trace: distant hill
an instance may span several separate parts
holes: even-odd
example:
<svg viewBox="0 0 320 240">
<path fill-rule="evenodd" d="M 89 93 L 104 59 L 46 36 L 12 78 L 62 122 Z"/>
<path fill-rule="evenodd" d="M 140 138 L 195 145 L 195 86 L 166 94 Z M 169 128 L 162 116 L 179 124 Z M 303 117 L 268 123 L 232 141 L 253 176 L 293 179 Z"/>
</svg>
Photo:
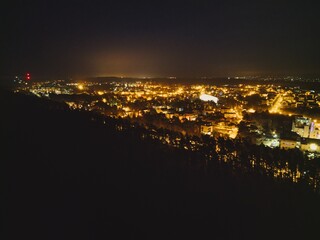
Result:
<svg viewBox="0 0 320 240">
<path fill-rule="evenodd" d="M 70 111 L 66 105 L 34 97 L 21 95 L 2 90 L 0 94 L 1 114 L 1 163 L 4 201 L 2 205 L 3 219 L 3 239 L 172 239 L 197 239 L 311 239 L 318 231 L 318 217 L 320 212 L 319 197 L 302 188 L 292 188 L 290 184 L 279 184 L 261 176 L 237 174 L 222 165 L 213 162 L 205 163 L 199 160 L 196 154 L 168 147 L 156 142 L 146 141 L 139 138 L 135 131 L 119 132 L 113 127 L 114 122 L 108 119 L 106 124 L 91 120 L 98 117 L 91 113 Z"/>
</svg>

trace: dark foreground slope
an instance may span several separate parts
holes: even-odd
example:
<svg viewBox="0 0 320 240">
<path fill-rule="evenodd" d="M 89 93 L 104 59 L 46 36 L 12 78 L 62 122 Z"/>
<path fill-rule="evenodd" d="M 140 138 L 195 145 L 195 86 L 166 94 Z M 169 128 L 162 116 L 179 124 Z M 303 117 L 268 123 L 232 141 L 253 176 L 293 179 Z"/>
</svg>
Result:
<svg viewBox="0 0 320 240">
<path fill-rule="evenodd" d="M 274 182 L 266 178 L 235 173 L 217 163 L 210 162 L 206 172 L 196 156 L 182 151 L 170 149 L 159 144 L 140 140 L 133 131 L 129 133 L 117 132 L 113 128 L 93 122 L 90 114 L 85 113 L 71 112 L 63 105 L 27 96 L 16 95 L 1 90 L 1 176 L 3 180 L 2 229 L 3 239 L 183 239 L 187 238 L 198 239 L 311 239 L 318 235 L 319 212 L 319 198 L 307 190 Z"/>
</svg>

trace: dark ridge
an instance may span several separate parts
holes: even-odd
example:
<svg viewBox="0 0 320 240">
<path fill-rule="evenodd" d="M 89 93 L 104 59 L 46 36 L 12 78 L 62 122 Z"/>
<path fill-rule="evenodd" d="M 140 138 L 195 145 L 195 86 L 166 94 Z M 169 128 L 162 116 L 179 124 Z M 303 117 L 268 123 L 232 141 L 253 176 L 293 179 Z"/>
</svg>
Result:
<svg viewBox="0 0 320 240">
<path fill-rule="evenodd" d="M 105 125 L 91 119 L 99 118 L 92 113 L 71 111 L 63 104 L 0 90 L 1 110 L 1 162 L 4 204 L 2 204 L 3 222 L 2 239 L 189 239 L 311 239 L 318 234 L 319 197 L 302 187 L 293 187 L 292 184 L 278 183 L 262 176 L 251 174 L 235 173 L 227 167 L 212 161 L 208 163 L 208 167 L 204 171 L 204 164 L 196 154 L 164 146 L 156 142 L 145 141 L 139 138 L 138 129 L 125 132 L 116 131 L 114 127 L 116 121 L 108 119 Z"/>
</svg>

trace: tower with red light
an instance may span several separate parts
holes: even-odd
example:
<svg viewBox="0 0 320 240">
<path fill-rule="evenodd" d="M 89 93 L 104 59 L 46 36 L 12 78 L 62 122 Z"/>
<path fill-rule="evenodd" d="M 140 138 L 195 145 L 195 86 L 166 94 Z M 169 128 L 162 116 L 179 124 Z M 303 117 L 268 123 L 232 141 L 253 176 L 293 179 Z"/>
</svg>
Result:
<svg viewBox="0 0 320 240">
<path fill-rule="evenodd" d="M 26 73 L 25 77 L 26 81 L 32 80 L 31 79 L 31 77 L 30 73 Z"/>
</svg>

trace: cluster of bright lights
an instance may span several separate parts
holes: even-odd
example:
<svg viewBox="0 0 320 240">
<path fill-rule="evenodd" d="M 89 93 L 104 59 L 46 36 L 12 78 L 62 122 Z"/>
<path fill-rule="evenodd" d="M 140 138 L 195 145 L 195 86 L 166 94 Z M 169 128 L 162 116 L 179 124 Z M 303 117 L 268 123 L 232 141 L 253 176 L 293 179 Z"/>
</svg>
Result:
<svg viewBox="0 0 320 240">
<path fill-rule="evenodd" d="M 80 84 L 76 87 L 80 90 L 84 90 L 84 86 L 81 84 Z"/>
<path fill-rule="evenodd" d="M 205 102 L 209 101 L 212 101 L 216 103 L 217 105 L 218 101 L 218 98 L 207 94 L 202 94 L 201 93 L 200 98 L 202 101 L 207 101 Z"/>
</svg>

